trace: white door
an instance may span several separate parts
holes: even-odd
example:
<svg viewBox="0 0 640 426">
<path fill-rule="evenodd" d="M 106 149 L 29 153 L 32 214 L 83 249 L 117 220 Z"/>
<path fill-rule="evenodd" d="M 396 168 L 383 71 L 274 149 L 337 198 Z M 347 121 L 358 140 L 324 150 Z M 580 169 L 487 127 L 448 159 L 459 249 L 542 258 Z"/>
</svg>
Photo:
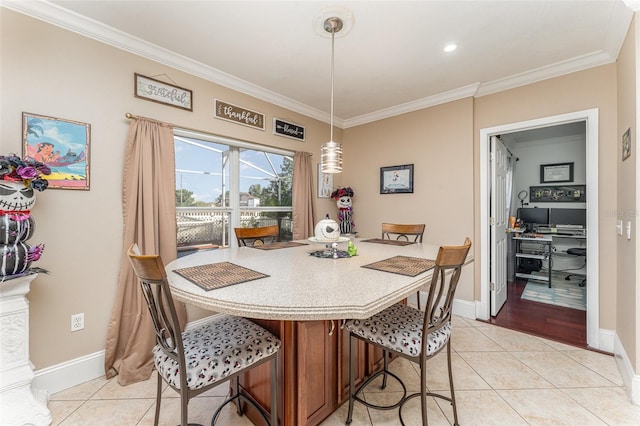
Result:
<svg viewBox="0 0 640 426">
<path fill-rule="evenodd" d="M 501 141 L 496 137 L 492 135 L 491 140 L 490 168 L 491 178 L 490 233 L 491 237 L 490 260 L 491 267 L 490 276 L 490 296 L 491 316 L 496 316 L 506 301 L 507 295 L 507 244 L 509 235 L 506 231 L 508 226 L 507 197 L 507 178 L 509 166 L 509 152 Z"/>
</svg>

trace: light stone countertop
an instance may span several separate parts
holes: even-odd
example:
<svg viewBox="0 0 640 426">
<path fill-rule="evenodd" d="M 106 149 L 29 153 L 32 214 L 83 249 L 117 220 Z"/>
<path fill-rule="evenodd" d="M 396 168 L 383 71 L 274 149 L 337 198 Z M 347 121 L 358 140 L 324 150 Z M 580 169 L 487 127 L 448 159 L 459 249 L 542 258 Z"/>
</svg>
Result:
<svg viewBox="0 0 640 426">
<path fill-rule="evenodd" d="M 435 259 L 439 246 L 418 243 L 405 246 L 396 246 L 364 242 L 360 239 L 353 239 L 359 251 L 356 257 L 335 259 L 310 256 L 309 252 L 324 249 L 324 244 L 305 241 L 309 245 L 271 250 L 261 250 L 249 247 L 229 248 L 198 252 L 175 260 L 166 265 L 167 276 L 175 299 L 215 312 L 232 314 L 249 318 L 279 320 L 319 320 L 364 319 L 412 294 L 431 280 L 432 270 L 414 277 L 364 268 L 360 266 L 399 255 Z M 268 277 L 207 291 L 177 274 L 172 270 L 209 263 L 230 262 L 269 275 Z M 346 250 L 347 242 L 339 244 L 339 250 Z M 470 254 L 466 263 L 473 261 Z"/>
</svg>

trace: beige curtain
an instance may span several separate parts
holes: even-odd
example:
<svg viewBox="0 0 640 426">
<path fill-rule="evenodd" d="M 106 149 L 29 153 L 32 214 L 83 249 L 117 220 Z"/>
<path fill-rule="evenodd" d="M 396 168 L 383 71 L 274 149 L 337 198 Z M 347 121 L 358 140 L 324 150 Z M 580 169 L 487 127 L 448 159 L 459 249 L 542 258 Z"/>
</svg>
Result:
<svg viewBox="0 0 640 426">
<path fill-rule="evenodd" d="M 108 331 L 105 354 L 105 372 L 107 379 L 118 375 L 118 383 L 125 385 L 148 379 L 153 371 L 152 349 L 155 344 L 155 335 L 145 301 L 126 254 L 128 247 L 135 241 L 143 253 L 159 253 L 165 263 L 176 259 L 175 159 L 172 126 L 146 119 L 138 118 L 131 121 L 126 146 L 123 182 L 123 205 L 124 231 L 121 262 L 117 290 Z M 177 304 L 176 308 L 184 323 L 186 319 L 186 311 L 183 304 Z"/>
<path fill-rule="evenodd" d="M 292 198 L 293 220 L 293 240 L 304 239 L 314 235 L 315 217 L 313 198 L 314 190 L 313 170 L 311 158 L 312 154 L 305 152 L 296 152 L 294 156 L 294 165 L 292 181 Z"/>
</svg>

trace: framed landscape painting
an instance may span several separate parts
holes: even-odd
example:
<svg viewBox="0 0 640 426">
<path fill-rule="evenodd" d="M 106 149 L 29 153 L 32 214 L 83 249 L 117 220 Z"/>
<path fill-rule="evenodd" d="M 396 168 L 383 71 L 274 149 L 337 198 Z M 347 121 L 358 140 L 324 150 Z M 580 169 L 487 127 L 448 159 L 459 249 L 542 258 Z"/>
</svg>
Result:
<svg viewBox="0 0 640 426">
<path fill-rule="evenodd" d="M 57 118 L 23 112 L 22 132 L 23 142 L 23 158 L 28 157 L 46 164 L 51 170 L 51 174 L 45 177 L 49 183 L 49 188 L 66 189 L 89 190 L 90 174 L 89 158 L 90 142 L 90 124 Z"/>
</svg>

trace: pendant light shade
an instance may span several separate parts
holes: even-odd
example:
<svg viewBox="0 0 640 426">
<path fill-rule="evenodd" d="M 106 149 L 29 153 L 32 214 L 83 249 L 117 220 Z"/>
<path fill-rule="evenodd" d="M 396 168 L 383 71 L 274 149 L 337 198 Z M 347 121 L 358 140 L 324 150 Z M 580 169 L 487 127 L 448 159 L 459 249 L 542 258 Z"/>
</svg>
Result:
<svg viewBox="0 0 640 426">
<path fill-rule="evenodd" d="M 334 114 L 334 49 L 335 33 L 339 32 L 343 27 L 343 23 L 341 19 L 337 17 L 330 17 L 324 21 L 324 30 L 331 33 L 332 46 L 331 57 L 331 102 L 330 125 L 330 141 L 322 145 L 321 151 L 320 168 L 323 173 L 338 173 L 342 172 L 342 146 L 333 140 Z"/>
</svg>

